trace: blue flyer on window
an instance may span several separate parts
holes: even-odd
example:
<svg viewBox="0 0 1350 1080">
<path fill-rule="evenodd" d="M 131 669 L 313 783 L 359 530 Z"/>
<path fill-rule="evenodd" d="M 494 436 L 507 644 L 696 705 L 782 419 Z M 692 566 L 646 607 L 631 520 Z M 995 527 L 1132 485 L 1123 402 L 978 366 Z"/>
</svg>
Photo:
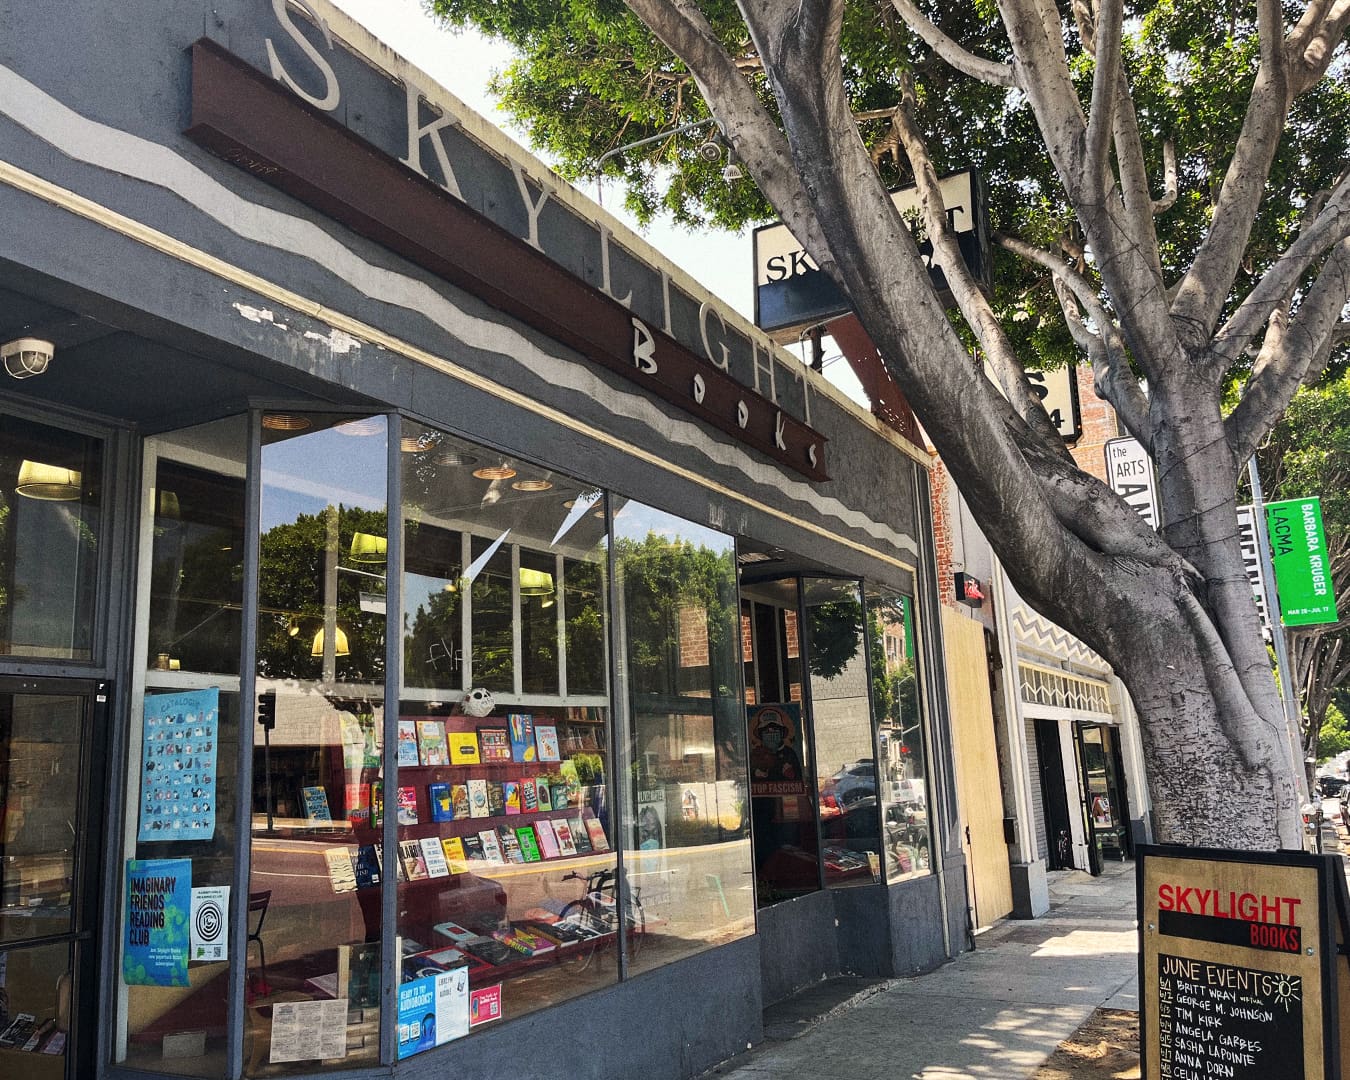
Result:
<svg viewBox="0 0 1350 1080">
<path fill-rule="evenodd" d="M 192 861 L 188 859 L 133 860 L 126 862 L 126 923 L 123 954 L 123 979 L 127 985 L 188 986 Z"/>
<path fill-rule="evenodd" d="M 195 691 L 149 695 L 145 696 L 138 842 L 210 840 L 215 832 L 216 802 L 216 749 L 218 738 L 219 690 L 212 688 Z"/>
<path fill-rule="evenodd" d="M 467 967 L 459 967 L 435 975 L 418 978 L 400 985 L 398 1000 L 398 1058 L 402 1059 L 465 1035 L 469 1029 L 469 992 Z"/>
</svg>

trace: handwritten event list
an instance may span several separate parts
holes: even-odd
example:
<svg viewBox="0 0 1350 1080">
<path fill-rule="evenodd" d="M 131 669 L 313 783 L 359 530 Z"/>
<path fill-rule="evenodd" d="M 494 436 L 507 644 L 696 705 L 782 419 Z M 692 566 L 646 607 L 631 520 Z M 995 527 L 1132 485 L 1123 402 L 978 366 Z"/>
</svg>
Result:
<svg viewBox="0 0 1350 1080">
<path fill-rule="evenodd" d="M 1168 955 L 1158 954 L 1159 1080 L 1304 1080 L 1302 977 Z"/>
</svg>

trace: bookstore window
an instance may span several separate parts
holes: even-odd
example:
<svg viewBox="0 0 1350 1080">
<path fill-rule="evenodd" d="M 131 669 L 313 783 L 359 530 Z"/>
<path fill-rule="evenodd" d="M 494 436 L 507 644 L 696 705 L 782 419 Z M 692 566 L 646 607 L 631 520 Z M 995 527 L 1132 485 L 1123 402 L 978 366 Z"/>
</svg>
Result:
<svg viewBox="0 0 1350 1080">
<path fill-rule="evenodd" d="M 93 635 L 99 547 L 101 536 L 101 491 L 103 444 L 95 438 L 6 415 L 0 428 L 0 654 L 18 657 L 38 657 L 86 662 L 93 659 Z"/>
<path fill-rule="evenodd" d="M 628 971 L 645 971 L 754 931 L 754 900 L 747 879 L 751 861 L 745 780 L 745 728 L 742 702 L 735 552 L 733 538 L 631 501 L 615 512 L 615 560 L 626 687 L 619 688 L 628 706 L 629 779 L 624 788 L 625 887 L 622 916 L 632 931 Z"/>
<path fill-rule="evenodd" d="M 225 1053 L 229 980 L 228 931 L 236 839 L 240 640 L 248 417 L 239 416 L 156 437 L 145 442 L 140 530 L 141 572 L 138 584 L 137 673 L 133 687 L 124 871 L 119 884 L 123 915 L 115 1059 L 148 1071 L 207 1076 L 221 1075 Z M 211 933 L 196 935 L 196 950 L 185 933 L 166 942 L 176 917 L 186 926 L 196 910 Z M 175 913 L 162 929 L 157 918 L 161 910 Z"/>
<path fill-rule="evenodd" d="M 607 525 L 602 495 L 561 474 L 493 453 L 432 428 L 405 423 L 403 430 L 404 643 L 405 673 L 398 724 L 398 786 L 389 803 L 398 823 L 399 925 L 403 961 L 399 990 L 398 1057 L 406 1057 L 455 1039 L 484 1024 L 519 1016 L 617 981 L 620 937 L 615 905 L 616 863 L 609 809 L 610 762 L 605 603 Z"/>
<path fill-rule="evenodd" d="M 807 656 L 816 765 L 823 873 L 826 885 L 833 887 L 879 882 L 882 874 L 878 782 L 869 691 L 869 668 L 864 647 L 862 594 L 858 582 L 807 577 L 803 582 Z"/>
<path fill-rule="evenodd" d="M 247 1075 L 279 1075 L 312 1069 L 315 1058 L 335 1069 L 378 1062 L 380 1020 L 381 862 L 379 839 L 383 802 L 382 742 L 386 603 L 388 437 L 386 418 L 264 412 L 262 422 L 258 615 L 253 770 L 250 882 L 247 901 L 237 903 L 237 917 L 248 919 L 244 1052 Z"/>
<path fill-rule="evenodd" d="M 871 671 L 877 727 L 877 775 L 881 798 L 883 838 L 887 881 L 893 882 L 929 872 L 931 841 L 929 826 L 924 726 L 920 705 L 913 599 L 908 595 L 870 584 L 866 593 L 871 649 Z"/>
</svg>

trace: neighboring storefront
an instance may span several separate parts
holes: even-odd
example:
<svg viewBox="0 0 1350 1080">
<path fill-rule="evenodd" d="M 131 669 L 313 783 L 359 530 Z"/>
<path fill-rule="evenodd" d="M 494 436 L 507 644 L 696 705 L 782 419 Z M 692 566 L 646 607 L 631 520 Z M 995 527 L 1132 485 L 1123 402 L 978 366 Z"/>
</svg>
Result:
<svg viewBox="0 0 1350 1080">
<path fill-rule="evenodd" d="M 691 1076 L 762 1036 L 761 1007 L 829 973 L 902 974 L 934 966 L 963 944 L 965 887 L 938 639 L 926 456 L 843 399 L 460 104 L 320 0 L 223 0 L 203 7 L 132 0 L 101 11 L 62 1 L 13 9 L 0 44 L 0 341 L 6 352 L 0 418 L 0 1073 L 37 1077 L 388 1074 Z"/>
</svg>

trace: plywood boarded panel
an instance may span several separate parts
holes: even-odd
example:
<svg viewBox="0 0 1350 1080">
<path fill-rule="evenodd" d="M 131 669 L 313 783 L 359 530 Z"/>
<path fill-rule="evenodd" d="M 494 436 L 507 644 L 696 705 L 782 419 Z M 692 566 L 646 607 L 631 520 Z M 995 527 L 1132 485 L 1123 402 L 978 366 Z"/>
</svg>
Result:
<svg viewBox="0 0 1350 1080">
<path fill-rule="evenodd" d="M 945 607 L 942 613 L 955 758 L 955 771 L 961 816 L 967 831 L 966 853 L 970 869 L 969 881 L 977 926 L 985 926 L 1010 913 L 1013 905 L 1009 867 L 1009 853 L 1003 830 L 1003 811 L 983 627 Z"/>
</svg>

